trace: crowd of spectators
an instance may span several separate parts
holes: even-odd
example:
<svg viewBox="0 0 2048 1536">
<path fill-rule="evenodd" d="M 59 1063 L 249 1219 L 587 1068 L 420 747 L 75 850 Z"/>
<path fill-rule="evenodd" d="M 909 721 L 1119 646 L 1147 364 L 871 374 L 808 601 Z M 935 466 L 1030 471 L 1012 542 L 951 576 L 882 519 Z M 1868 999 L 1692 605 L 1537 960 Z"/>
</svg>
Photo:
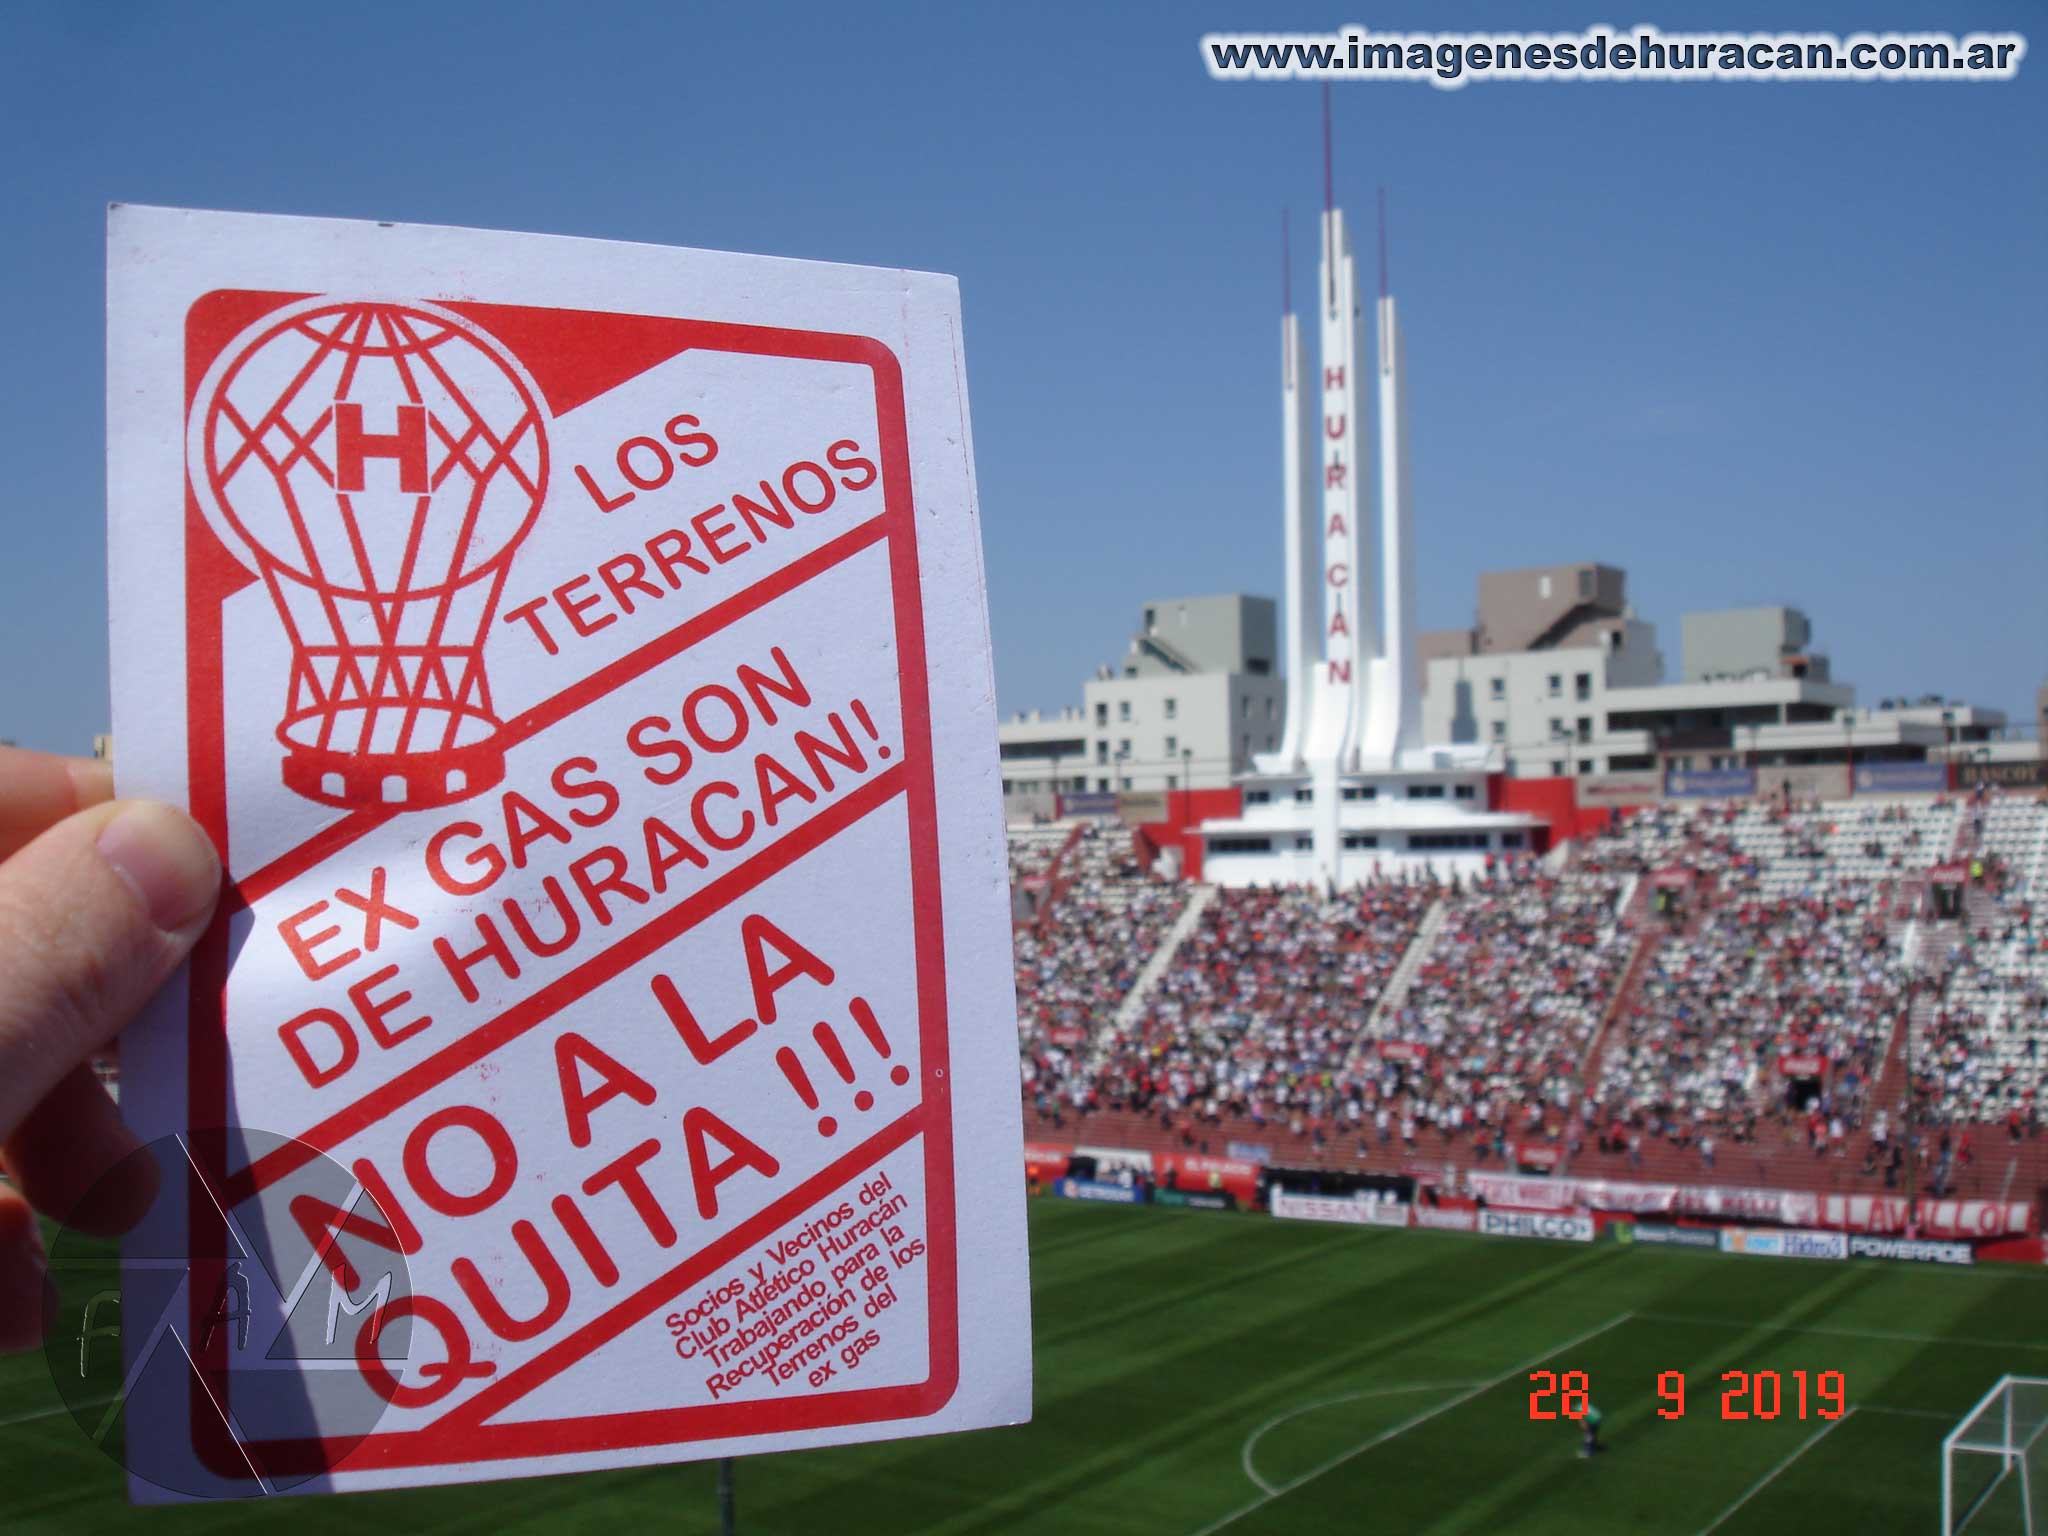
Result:
<svg viewBox="0 0 2048 1536">
<path fill-rule="evenodd" d="M 1744 871 L 1718 887 L 1712 904 L 1656 948 L 1606 1047 L 1588 1120 L 1610 1144 L 1642 1134 L 1685 1143 L 1753 1143 L 1765 1121 L 1805 1135 L 1823 1152 L 1861 1126 L 1893 1032 L 1904 1023 L 1911 996 L 1911 973 L 1891 939 L 1882 887 L 1814 873 L 1801 895 L 1768 895 L 1753 871 Z"/>
<path fill-rule="evenodd" d="M 1775 802 L 1664 804 L 1620 819 L 1560 869 L 1521 860 L 1467 881 L 1376 884 L 1336 893 L 1311 888 L 1219 890 L 1123 1029 L 1112 1019 L 1183 905 L 1184 891 L 1138 869 L 1127 832 L 1089 827 L 1060 866 L 1072 883 L 1043 922 L 1018 930 L 1017 968 L 1026 1095 L 1049 1116 L 1132 1109 L 1184 1130 L 1239 1120 L 1412 1158 L 1454 1144 L 1503 1161 L 1547 1145 L 1563 1160 L 1585 1148 L 1637 1162 L 1646 1140 L 1694 1150 L 1703 1167 L 1745 1145 L 1863 1158 L 1864 1172 L 1896 1171 L 1903 1145 L 1946 1168 L 1972 1121 L 2032 1134 L 2048 1069 L 2048 943 L 2034 912 L 2048 892 L 2048 804 L 2006 797 L 1990 811 L 1966 798 L 1795 806 Z M 1971 919 L 1940 928 L 1918 898 L 1929 870 L 1982 845 L 1971 861 Z M 1909 1064 L 1918 1109 L 1874 1099 L 1890 1048 L 1910 1017 L 1916 1024 Z M 1910 964 L 1905 936 L 1922 931 L 1920 964 Z"/>
<path fill-rule="evenodd" d="M 1261 1124 L 1275 1120 L 1305 1131 L 1361 1119 L 1376 1072 L 1351 1067 L 1365 1023 L 1437 890 L 1429 884 L 1380 884 L 1332 895 L 1309 888 L 1219 890 L 1152 992 L 1132 1028 L 1116 1039 L 1095 1073 L 1097 1104 L 1155 1112 L 1165 1121 L 1243 1116 Z"/>
<path fill-rule="evenodd" d="M 1086 1106 L 1095 1091 L 1085 1068 L 1094 1045 L 1187 900 L 1186 888 L 1151 877 L 1139 864 L 1128 830 L 1116 824 L 1088 823 L 1061 862 L 1061 892 L 1044 918 L 1015 932 L 1015 972 L 1024 1091 L 1046 1114 Z"/>
<path fill-rule="evenodd" d="M 1573 871 L 1557 876 L 1525 863 L 1501 882 L 1477 885 L 1446 897 L 1443 923 L 1399 1006 L 1381 1015 L 1374 1044 L 1396 1043 L 1428 1062 L 1425 1119 L 1441 1120 L 1447 1111 L 1463 1130 L 1459 1107 L 1471 1111 L 1480 1125 L 1554 1134 L 1578 1100 L 1585 1058 L 1627 962 L 1632 937 L 1619 924 L 1624 879 L 1611 873 Z"/>
<path fill-rule="evenodd" d="M 2039 1122 L 2041 1093 L 2048 1080 L 2048 933 L 2035 914 L 2048 890 L 2048 804 L 2012 798 L 1973 806 L 1961 849 L 1965 880 L 1962 918 L 1940 932 L 1941 952 L 1932 959 L 1933 985 L 1915 1032 L 1912 1067 L 1915 1098 L 1925 1118 L 1938 1122 L 1997 1122 L 2015 1137 L 2032 1132 Z"/>
<path fill-rule="evenodd" d="M 1010 829 L 1007 837 L 1009 877 L 1013 889 L 1028 880 L 1043 877 L 1049 874 L 1072 833 L 1071 827 L 1058 823 Z"/>
</svg>

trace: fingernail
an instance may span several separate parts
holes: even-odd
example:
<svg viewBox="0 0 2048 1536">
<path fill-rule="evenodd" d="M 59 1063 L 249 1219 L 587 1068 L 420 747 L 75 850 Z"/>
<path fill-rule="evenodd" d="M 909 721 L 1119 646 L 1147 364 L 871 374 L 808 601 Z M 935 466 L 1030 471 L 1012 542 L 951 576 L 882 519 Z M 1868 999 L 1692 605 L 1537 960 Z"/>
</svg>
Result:
<svg viewBox="0 0 2048 1536">
<path fill-rule="evenodd" d="M 167 933 L 178 933 L 209 915 L 219 892 L 220 864 L 210 840 L 191 818 L 169 805 L 144 801 L 125 806 L 103 830 L 96 844 L 101 854 L 139 896 L 154 925 Z"/>
</svg>

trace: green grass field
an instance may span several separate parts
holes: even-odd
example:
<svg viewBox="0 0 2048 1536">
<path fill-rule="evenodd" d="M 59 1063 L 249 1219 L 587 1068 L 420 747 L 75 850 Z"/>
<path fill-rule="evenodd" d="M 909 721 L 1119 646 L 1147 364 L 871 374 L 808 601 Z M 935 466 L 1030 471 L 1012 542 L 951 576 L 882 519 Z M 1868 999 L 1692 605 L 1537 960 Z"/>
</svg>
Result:
<svg viewBox="0 0 2048 1536">
<path fill-rule="evenodd" d="M 780 1536 L 918 1532 L 1157 1533 L 1397 1532 L 1922 1533 L 1938 1530 L 1941 1438 L 2002 1373 L 2048 1375 L 2048 1273 L 2001 1266 L 1972 1270 L 1742 1258 L 1603 1243 L 1589 1246 L 1334 1227 L 1181 1210 L 1105 1208 L 1040 1201 L 1031 1210 L 1037 1372 L 1035 1422 L 1024 1428 L 745 1461 L 738 1468 L 739 1530 Z M 375 1529 L 425 1533 L 715 1531 L 714 1470 L 707 1465 L 404 1493 L 136 1511 L 123 1504 L 118 1474 L 59 1409 L 40 1356 L 0 1363 L 0 1533 L 319 1533 Z M 1572 1423 L 1530 1423 L 1528 1371 L 1588 1371 L 1610 1450 L 1582 1461 Z M 1720 1373 L 1732 1369 L 1783 1373 L 1787 1408 L 1776 1421 L 1720 1419 Z M 1795 1417 L 1791 1372 L 1843 1371 L 1853 1412 L 1837 1420 Z M 1689 1380 L 1684 1420 L 1659 1419 L 1656 1377 L 1679 1369 Z M 2014 1529 L 1995 1502 L 1970 1530 Z"/>
</svg>

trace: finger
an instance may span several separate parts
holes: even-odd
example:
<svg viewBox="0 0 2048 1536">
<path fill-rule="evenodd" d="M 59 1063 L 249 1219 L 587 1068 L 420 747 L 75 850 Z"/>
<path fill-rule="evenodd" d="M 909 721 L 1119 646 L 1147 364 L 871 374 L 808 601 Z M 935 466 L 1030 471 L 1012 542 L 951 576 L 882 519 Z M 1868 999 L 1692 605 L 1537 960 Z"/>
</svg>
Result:
<svg viewBox="0 0 2048 1536">
<path fill-rule="evenodd" d="M 0 1180 L 0 1355 L 35 1348 L 43 1338 L 47 1261 L 34 1213 L 21 1193 Z"/>
<path fill-rule="evenodd" d="M 0 1143 L 10 1139 L 34 1105 L 128 1022 L 184 958 L 210 918 L 219 891 L 220 866 L 209 839 L 182 811 L 152 801 L 115 802 L 78 813 L 53 826 L 0 866 Z"/>
<path fill-rule="evenodd" d="M 64 757 L 0 745 L 0 861 L 10 857 L 37 835 L 75 812 L 112 799 L 112 775 L 107 765 L 92 759 Z"/>
<path fill-rule="evenodd" d="M 155 1161 L 144 1153 L 89 1065 L 74 1068 L 31 1110 L 4 1147 L 5 1165 L 21 1192 L 35 1208 L 61 1224 L 93 1235 L 110 1236 L 129 1230 L 148 1211 L 160 1182 Z"/>
</svg>

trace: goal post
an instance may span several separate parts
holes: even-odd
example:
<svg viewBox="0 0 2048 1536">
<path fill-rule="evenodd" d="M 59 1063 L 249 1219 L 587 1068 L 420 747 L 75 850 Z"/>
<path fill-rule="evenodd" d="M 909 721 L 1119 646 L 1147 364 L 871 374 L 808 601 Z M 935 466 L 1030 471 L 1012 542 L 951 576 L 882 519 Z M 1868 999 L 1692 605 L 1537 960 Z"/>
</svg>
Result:
<svg viewBox="0 0 2048 1536">
<path fill-rule="evenodd" d="M 1991 1536 L 2048 1534 L 2048 1378 L 2004 1376 L 1944 1439 L 1942 1473 L 1943 1536 Z"/>
</svg>

